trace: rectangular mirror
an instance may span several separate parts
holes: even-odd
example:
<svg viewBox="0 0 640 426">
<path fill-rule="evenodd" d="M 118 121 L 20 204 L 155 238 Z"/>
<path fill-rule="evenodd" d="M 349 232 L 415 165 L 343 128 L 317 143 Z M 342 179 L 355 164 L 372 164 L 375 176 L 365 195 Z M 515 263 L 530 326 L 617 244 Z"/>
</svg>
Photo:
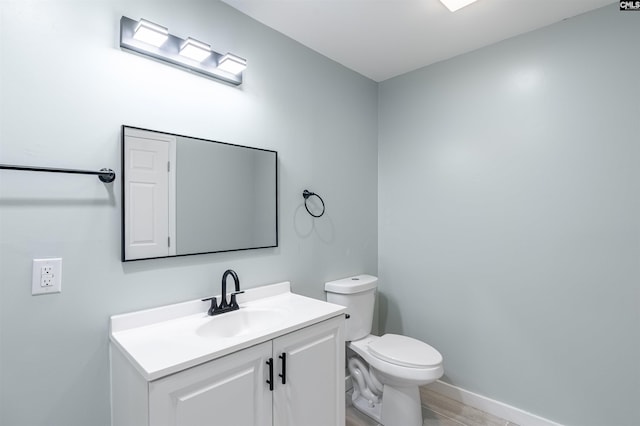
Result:
<svg viewBox="0 0 640 426">
<path fill-rule="evenodd" d="M 277 151 L 249 147 L 127 126 L 122 126 L 122 133 L 122 243 L 122 261 L 274 247 L 278 246 L 277 221 Z"/>
</svg>

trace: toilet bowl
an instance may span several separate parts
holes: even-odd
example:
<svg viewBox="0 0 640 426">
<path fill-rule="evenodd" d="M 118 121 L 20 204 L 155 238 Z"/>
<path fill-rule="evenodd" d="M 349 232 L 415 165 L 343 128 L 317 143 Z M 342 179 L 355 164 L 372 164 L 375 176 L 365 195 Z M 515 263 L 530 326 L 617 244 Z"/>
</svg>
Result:
<svg viewBox="0 0 640 426">
<path fill-rule="evenodd" d="M 370 335 L 377 285 L 377 278 L 369 275 L 362 275 L 325 283 L 328 301 L 347 307 L 346 331 L 348 367 L 353 383 L 352 401 L 355 408 L 372 418 L 384 426 L 421 426 L 423 421 L 421 405 L 418 387 L 435 381 L 443 375 L 443 358 L 438 351 L 424 342 L 405 336 L 394 334 L 379 336 Z"/>
<path fill-rule="evenodd" d="M 385 426 L 405 426 L 422 425 L 422 411 L 419 391 L 419 387 L 439 379 L 443 374 L 442 356 L 438 351 L 425 343 L 405 336 L 391 334 L 387 334 L 380 337 L 369 335 L 362 339 L 348 343 L 347 347 L 365 361 L 370 368 L 369 374 L 382 385 L 382 392 L 377 401 L 367 397 L 366 391 L 361 390 L 363 385 L 354 380 L 354 394 L 352 394 L 352 402 L 357 409 Z M 364 384 L 366 389 L 370 389 L 365 379 Z M 353 380 L 353 368 L 349 368 L 350 372 Z"/>
</svg>

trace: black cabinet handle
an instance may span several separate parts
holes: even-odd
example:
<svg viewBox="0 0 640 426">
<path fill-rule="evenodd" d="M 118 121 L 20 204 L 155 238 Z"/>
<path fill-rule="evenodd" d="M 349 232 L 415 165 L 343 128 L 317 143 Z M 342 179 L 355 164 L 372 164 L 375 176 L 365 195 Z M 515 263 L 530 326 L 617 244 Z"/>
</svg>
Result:
<svg viewBox="0 0 640 426">
<path fill-rule="evenodd" d="M 286 353 L 283 352 L 279 357 L 282 361 L 282 374 L 279 374 L 279 377 L 281 377 L 282 381 L 281 381 L 283 385 L 286 384 Z"/>
<path fill-rule="evenodd" d="M 274 387 L 273 376 L 273 358 L 269 358 L 269 360 L 265 362 L 269 367 L 269 380 L 268 380 L 265 382 L 269 384 L 269 390 L 272 391 L 273 391 Z"/>
</svg>

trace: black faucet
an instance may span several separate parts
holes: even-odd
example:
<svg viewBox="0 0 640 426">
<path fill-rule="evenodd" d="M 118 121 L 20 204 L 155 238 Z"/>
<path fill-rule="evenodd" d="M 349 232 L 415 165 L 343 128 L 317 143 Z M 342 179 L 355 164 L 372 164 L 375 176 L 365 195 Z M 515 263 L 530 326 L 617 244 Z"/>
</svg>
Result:
<svg viewBox="0 0 640 426">
<path fill-rule="evenodd" d="M 212 316 L 240 309 L 236 299 L 236 295 L 244 293 L 244 291 L 240 291 L 240 284 L 238 276 L 234 270 L 226 270 L 222 277 L 221 301 L 218 306 L 216 297 L 202 299 L 202 301 L 207 301 L 211 300 L 211 305 L 208 311 L 208 315 Z M 231 295 L 230 303 L 227 303 L 226 292 L 226 280 L 230 274 L 234 278 L 235 291 Z"/>
</svg>

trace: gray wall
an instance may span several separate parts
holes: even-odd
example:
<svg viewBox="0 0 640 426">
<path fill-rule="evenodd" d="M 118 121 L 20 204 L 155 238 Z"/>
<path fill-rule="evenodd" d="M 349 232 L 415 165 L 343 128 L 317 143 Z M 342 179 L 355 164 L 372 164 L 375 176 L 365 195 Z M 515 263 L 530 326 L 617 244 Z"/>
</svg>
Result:
<svg viewBox="0 0 640 426">
<path fill-rule="evenodd" d="M 0 9 L 0 163 L 86 168 L 112 167 L 120 173 L 120 128 L 123 124 L 276 150 L 279 154 L 279 207 L 280 243 L 279 248 L 126 263 L 120 263 L 120 182 L 106 186 L 93 177 L 0 171 L 0 424 L 8 426 L 105 426 L 110 424 L 107 327 L 109 315 L 203 297 L 219 292 L 221 274 L 227 267 L 237 270 L 244 288 L 290 279 L 296 292 L 323 299 L 323 282 L 362 272 L 377 273 L 377 84 L 334 63 L 216 1 L 2 1 Z M 145 18 L 168 26 L 174 34 L 210 41 L 216 50 L 233 52 L 249 60 L 244 84 L 237 89 L 120 50 L 118 46 L 119 17 Z M 62 293 L 58 295 L 30 296 L 32 258 L 62 256 Z M 327 214 L 314 222 L 304 209 L 301 194 L 306 187 L 321 194 L 327 204 Z"/>
<path fill-rule="evenodd" d="M 427 341 L 443 353 L 447 382 L 568 425 L 640 425 L 640 316 L 640 157 L 638 103 L 640 99 L 639 14 L 617 11 L 617 4 L 381 83 L 379 89 L 379 267 L 381 294 L 381 325 L 388 331 L 399 331 Z"/>
</svg>

